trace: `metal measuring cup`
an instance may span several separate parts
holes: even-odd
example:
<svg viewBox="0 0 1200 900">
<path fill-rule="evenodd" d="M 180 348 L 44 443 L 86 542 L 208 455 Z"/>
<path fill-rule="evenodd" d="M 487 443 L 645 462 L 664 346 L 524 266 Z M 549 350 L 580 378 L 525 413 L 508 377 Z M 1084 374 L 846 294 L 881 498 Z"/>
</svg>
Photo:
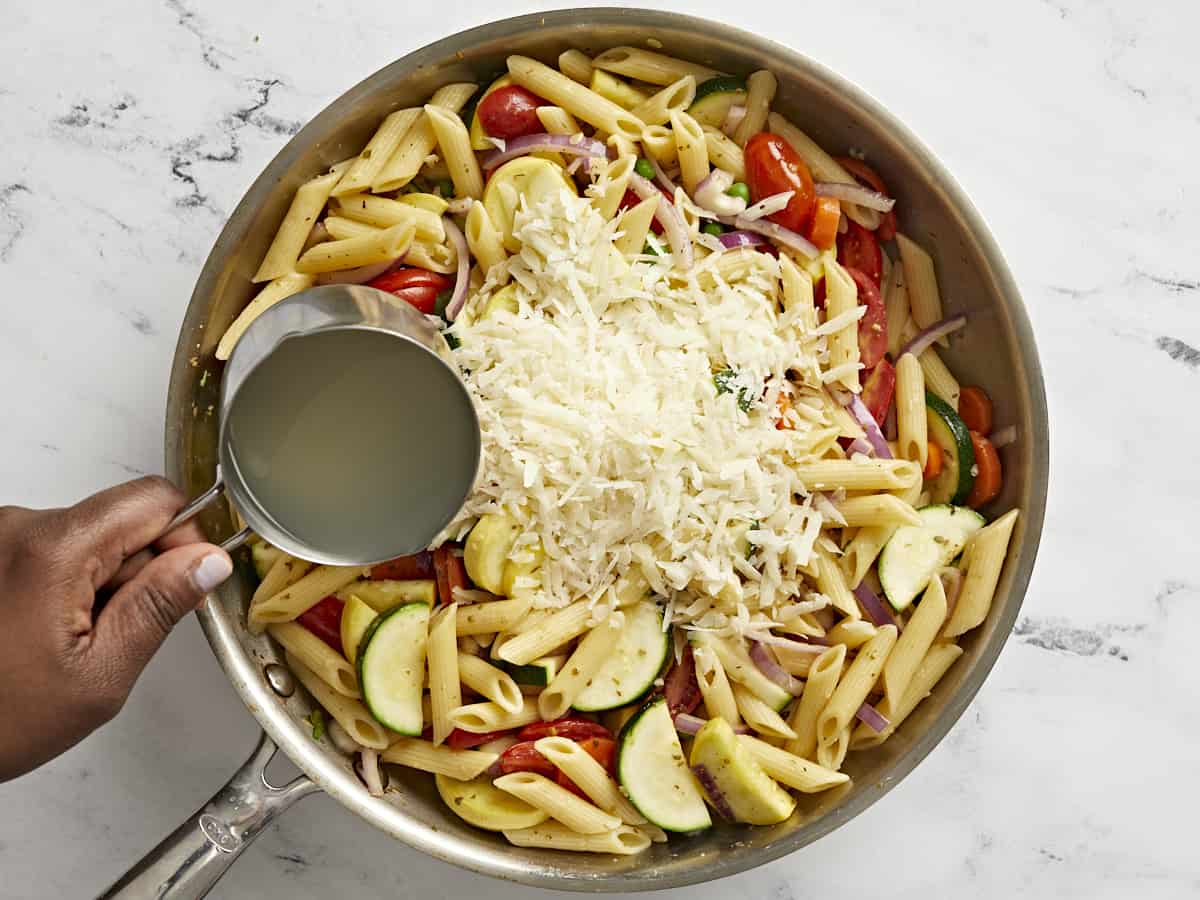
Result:
<svg viewBox="0 0 1200 900">
<path fill-rule="evenodd" d="M 246 526 L 219 546 L 226 551 L 238 548 L 254 533 L 288 553 L 311 562 L 336 565 L 370 565 L 424 549 L 456 515 L 474 485 L 480 466 L 481 442 L 477 413 L 440 330 L 423 314 L 394 296 L 366 286 L 337 284 L 311 288 L 279 302 L 256 318 L 237 342 L 225 368 L 220 392 L 218 465 L 215 483 L 178 513 L 164 533 L 185 522 L 226 494 Z M 386 450 L 395 453 L 394 470 L 378 472 L 382 488 L 349 508 L 339 508 L 336 500 L 303 516 L 267 508 L 245 459 L 258 449 L 231 439 L 230 423 L 239 417 L 238 403 L 259 389 L 244 390 L 254 379 L 268 376 L 273 356 L 283 348 L 294 356 L 297 350 L 289 341 L 319 338 L 327 343 L 338 333 L 357 333 L 354 340 L 394 341 L 394 353 L 403 354 L 414 383 L 393 386 L 410 411 L 423 401 L 412 394 L 424 390 L 436 410 L 420 408 L 434 417 L 425 419 L 425 430 Z M 314 529 L 312 517 L 331 516 L 339 529 L 335 538 L 327 525 Z M 433 431 L 453 447 L 430 448 Z M 408 492 L 383 490 L 385 484 L 398 485 L 401 478 Z M 403 509 L 391 508 L 399 494 L 410 499 Z M 333 360 L 333 367 L 356 365 L 357 359 Z M 413 456 L 423 456 L 426 465 L 409 465 Z M 436 455 L 436 469 L 429 472 L 430 455 Z M 312 359 L 313 366 L 328 365 L 328 360 Z M 303 445 L 288 449 L 303 455 Z M 365 529 L 359 523 L 376 523 Z"/>
</svg>

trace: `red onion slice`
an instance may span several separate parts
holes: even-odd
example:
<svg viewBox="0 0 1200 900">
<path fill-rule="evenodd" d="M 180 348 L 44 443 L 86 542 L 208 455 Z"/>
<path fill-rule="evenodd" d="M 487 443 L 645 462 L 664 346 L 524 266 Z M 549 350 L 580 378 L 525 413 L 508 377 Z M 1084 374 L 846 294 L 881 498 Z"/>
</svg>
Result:
<svg viewBox="0 0 1200 900">
<path fill-rule="evenodd" d="M 780 666 L 778 662 L 765 645 L 757 641 L 750 641 L 749 656 L 761 673 L 772 682 L 793 696 L 799 696 L 803 690 L 803 684 Z"/>
<path fill-rule="evenodd" d="M 678 713 L 673 719 L 676 730 L 681 733 L 691 736 L 695 735 L 709 720 L 704 719 L 691 714 L 683 713 Z M 734 727 L 735 734 L 751 734 L 751 730 L 743 726 Z"/>
<path fill-rule="evenodd" d="M 859 708 L 856 713 L 856 717 L 876 733 L 880 733 L 887 729 L 890 725 L 890 721 L 873 707 L 868 703 L 864 702 Z"/>
<path fill-rule="evenodd" d="M 730 107 L 726 117 L 719 129 L 728 136 L 732 137 L 738 126 L 745 117 L 747 110 L 746 106 L 739 104 L 733 104 Z"/>
<path fill-rule="evenodd" d="M 819 182 L 814 185 L 814 189 L 817 196 L 822 196 L 852 203 L 860 207 L 885 213 L 891 211 L 895 204 L 895 200 L 881 193 L 858 184 Z"/>
<path fill-rule="evenodd" d="M 731 219 L 726 216 L 717 216 L 718 221 L 740 230 L 751 231 L 765 236 L 811 259 L 819 257 L 819 249 L 800 234 L 785 228 L 773 222 L 762 220 L 748 220 L 739 215 Z"/>
<path fill-rule="evenodd" d="M 554 135 L 547 133 L 536 133 L 508 140 L 504 150 L 497 150 L 485 156 L 482 164 L 484 169 L 490 170 L 514 158 L 536 152 L 558 152 L 572 155 L 602 158 L 607 155 L 607 148 L 602 142 L 579 135 Z"/>
<path fill-rule="evenodd" d="M 695 190 L 693 199 L 697 205 L 711 210 L 720 215 L 735 216 L 746 210 L 746 202 L 743 198 L 730 196 L 726 192 L 733 182 L 733 176 L 724 170 L 714 169 L 700 183 Z"/>
<path fill-rule="evenodd" d="M 953 567 L 947 567 L 939 571 L 938 577 L 941 581 L 946 598 L 947 614 L 945 618 L 949 619 L 952 615 L 963 585 L 963 574 L 960 569 Z"/>
<path fill-rule="evenodd" d="M 907 353 L 918 356 L 927 349 L 936 341 L 960 329 L 966 325 L 967 319 L 966 315 L 961 314 L 940 321 L 919 332 L 909 341 L 901 347 L 897 355 L 897 359 Z"/>
<path fill-rule="evenodd" d="M 451 199 L 447 205 L 446 213 L 453 215 L 468 214 L 475 200 L 469 197 Z"/>
<path fill-rule="evenodd" d="M 377 750 L 363 747 L 360 752 L 361 773 L 369 794 L 374 797 L 382 797 L 385 792 L 379 767 L 379 754 Z"/>
<path fill-rule="evenodd" d="M 665 678 L 663 692 L 671 714 L 691 714 L 700 703 L 702 696 L 697 679 L 694 660 L 690 646 L 684 649 L 682 658 L 673 666 Z"/>
<path fill-rule="evenodd" d="M 732 231 L 723 233 L 716 239 L 727 249 L 759 246 L 769 243 L 766 239 L 760 235 L 749 231 Z"/>
<path fill-rule="evenodd" d="M 860 453 L 866 456 L 874 456 L 874 449 L 870 443 L 864 438 L 855 438 L 847 447 L 847 455 L 850 456 Z"/>
<path fill-rule="evenodd" d="M 852 590 L 864 614 L 869 621 L 876 626 L 894 625 L 900 631 L 900 625 L 886 605 L 873 591 L 864 580 Z"/>
<path fill-rule="evenodd" d="M 319 285 L 334 284 L 365 284 L 390 271 L 401 263 L 400 259 L 349 269 L 324 273 L 317 276 L 314 282 Z"/>
<path fill-rule="evenodd" d="M 453 322 L 461 310 L 466 300 L 469 283 L 469 251 L 465 237 L 456 223 L 447 216 L 443 216 L 443 223 L 447 235 L 456 250 L 457 262 L 456 282 L 449 302 L 446 308 L 446 316 L 448 321 Z"/>
<path fill-rule="evenodd" d="M 703 764 L 690 767 L 692 771 L 705 793 L 710 803 L 719 815 L 728 821 L 734 821 L 736 817 L 727 799 L 713 776 Z"/>
<path fill-rule="evenodd" d="M 861 399 L 859 395 L 851 393 L 845 404 L 857 422 L 865 430 L 866 438 L 874 452 L 875 456 L 881 459 L 894 459 L 893 455 L 880 427 Z"/>
<path fill-rule="evenodd" d="M 989 438 L 994 447 L 997 449 L 1007 446 L 1015 442 L 1017 438 L 1017 431 L 1015 425 L 1010 425 L 993 431 Z"/>
<path fill-rule="evenodd" d="M 630 186 L 640 199 L 644 200 L 650 197 L 660 198 L 654 216 L 662 225 L 665 235 L 672 248 L 676 264 L 685 271 L 692 267 L 694 259 L 691 240 L 681 213 L 673 202 L 668 201 L 650 181 L 634 173 L 630 181 Z"/>
</svg>

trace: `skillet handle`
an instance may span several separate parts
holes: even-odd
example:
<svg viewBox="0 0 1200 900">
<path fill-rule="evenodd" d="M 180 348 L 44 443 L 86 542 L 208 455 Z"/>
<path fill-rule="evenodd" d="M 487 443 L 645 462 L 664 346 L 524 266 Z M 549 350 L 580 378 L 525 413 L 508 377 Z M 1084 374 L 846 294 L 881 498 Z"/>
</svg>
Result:
<svg viewBox="0 0 1200 900">
<path fill-rule="evenodd" d="M 265 770 L 278 748 L 264 732 L 254 752 L 215 796 L 137 863 L 101 896 L 100 900 L 143 900 L 148 897 L 169 900 L 193 900 L 204 897 L 248 845 L 272 820 L 298 800 L 320 789 L 304 774 L 280 788 L 267 783 Z"/>
</svg>

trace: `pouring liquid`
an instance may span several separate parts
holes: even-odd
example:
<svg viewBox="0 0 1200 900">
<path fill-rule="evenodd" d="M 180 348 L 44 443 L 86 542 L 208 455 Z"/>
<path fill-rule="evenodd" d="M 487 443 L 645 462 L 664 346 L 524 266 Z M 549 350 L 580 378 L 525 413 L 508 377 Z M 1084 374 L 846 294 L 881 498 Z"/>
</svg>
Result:
<svg viewBox="0 0 1200 900">
<path fill-rule="evenodd" d="M 479 441 L 468 399 L 454 375 L 420 348 L 392 335 L 367 329 L 339 329 L 287 338 L 252 371 L 239 390 L 226 421 L 230 459 L 261 509 L 299 543 L 345 559 L 381 559 L 422 549 L 457 512 L 464 500 L 462 487 L 475 473 L 460 474 L 474 465 Z"/>
</svg>

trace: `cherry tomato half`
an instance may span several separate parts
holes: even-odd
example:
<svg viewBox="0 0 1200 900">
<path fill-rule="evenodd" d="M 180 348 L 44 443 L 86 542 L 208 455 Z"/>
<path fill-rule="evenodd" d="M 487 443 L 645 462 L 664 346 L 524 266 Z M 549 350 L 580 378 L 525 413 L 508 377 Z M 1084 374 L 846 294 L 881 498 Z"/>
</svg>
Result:
<svg viewBox="0 0 1200 900">
<path fill-rule="evenodd" d="M 854 280 L 858 289 L 858 302 L 867 308 L 858 325 L 858 334 L 860 353 L 860 360 L 866 370 L 870 370 L 884 357 L 888 348 L 887 323 L 887 313 L 881 293 L 876 283 L 860 270 L 846 266 L 846 271 Z"/>
<path fill-rule="evenodd" d="M 532 741 L 549 736 L 559 736 L 578 741 L 593 737 L 612 738 L 611 732 L 604 726 L 586 719 L 575 717 L 564 717 L 552 722 L 538 722 L 526 726 L 517 734 L 520 741 Z"/>
<path fill-rule="evenodd" d="M 852 157 L 836 157 L 836 161 L 863 185 L 889 197 L 889 192 L 884 181 L 874 169 L 866 163 Z M 882 215 L 880 223 L 875 233 L 879 240 L 888 241 L 893 239 L 897 230 L 897 220 L 895 208 L 887 213 Z"/>
<path fill-rule="evenodd" d="M 340 654 L 343 653 L 340 625 L 344 602 L 335 596 L 330 595 L 320 601 L 297 618 L 297 622 L 308 630 Z"/>
<path fill-rule="evenodd" d="M 874 233 L 849 219 L 847 231 L 838 237 L 838 260 L 844 267 L 856 269 L 871 278 L 877 288 L 881 285 L 882 273 L 882 252 L 878 241 Z"/>
<path fill-rule="evenodd" d="M 524 88 L 516 85 L 509 85 L 494 90 L 479 102 L 476 112 L 483 130 L 489 136 L 505 140 L 545 131 L 536 113 L 538 106 L 548 106 L 546 101 Z"/>
<path fill-rule="evenodd" d="M 435 313 L 438 294 L 453 288 L 453 282 L 448 276 L 413 267 L 401 267 L 378 277 L 368 282 L 368 286 L 390 293 L 407 302 L 421 312 L 431 315 Z"/>
<path fill-rule="evenodd" d="M 433 563 L 439 601 L 443 606 L 454 602 L 453 592 L 455 588 L 468 589 L 470 584 L 462 557 L 455 552 L 456 548 L 446 544 L 433 551 Z"/>
<path fill-rule="evenodd" d="M 435 577 L 432 552 L 422 551 L 416 554 L 401 557 L 378 564 L 372 567 L 368 575 L 368 580 L 406 580 L 431 579 Z"/>
<path fill-rule="evenodd" d="M 783 227 L 803 234 L 812 214 L 816 199 L 812 176 L 806 164 L 782 136 L 766 132 L 760 132 L 751 138 L 745 148 L 745 164 L 748 184 L 753 202 L 757 202 L 766 197 L 791 190 L 795 193 L 784 209 L 768 217 Z"/>
<path fill-rule="evenodd" d="M 533 740 L 526 740 L 510 747 L 502 753 L 498 761 L 498 765 L 502 773 L 507 774 L 512 772 L 529 771 L 536 772 L 552 779 L 556 777 L 557 768 L 536 749 Z"/>
<path fill-rule="evenodd" d="M 896 372 L 890 361 L 885 357 L 879 360 L 867 377 L 860 398 L 877 423 L 882 427 L 892 403 L 896 384 Z"/>
</svg>

